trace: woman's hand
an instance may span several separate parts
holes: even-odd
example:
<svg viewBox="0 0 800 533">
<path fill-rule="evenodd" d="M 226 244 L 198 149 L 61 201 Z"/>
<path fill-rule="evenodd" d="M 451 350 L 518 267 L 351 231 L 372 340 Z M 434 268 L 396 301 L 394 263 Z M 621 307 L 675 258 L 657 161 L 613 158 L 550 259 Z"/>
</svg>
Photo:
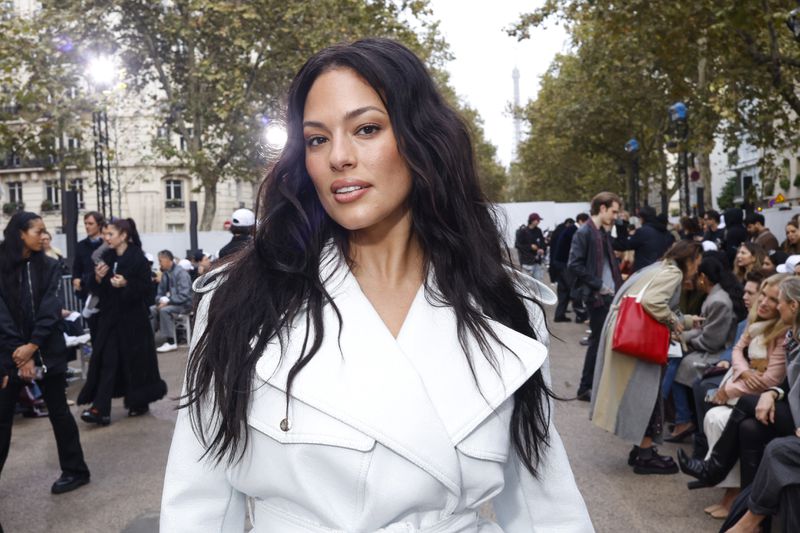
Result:
<svg viewBox="0 0 800 533">
<path fill-rule="evenodd" d="M 104 262 L 100 262 L 95 265 L 94 273 L 95 271 L 95 280 L 99 284 L 109 271 L 109 266 Z"/>
<path fill-rule="evenodd" d="M 750 369 L 743 372 L 739 377 L 749 389 L 754 390 L 766 388 L 766 385 L 763 380 L 761 373 L 755 371 Z"/>
<path fill-rule="evenodd" d="M 35 377 L 35 370 L 36 368 L 33 359 L 29 360 L 18 369 L 18 371 L 20 378 L 26 381 L 33 381 Z"/>
<path fill-rule="evenodd" d="M 772 391 L 766 391 L 760 395 L 755 411 L 756 417 L 758 421 L 765 425 L 774 424 L 775 418 L 775 397 Z"/>
<path fill-rule="evenodd" d="M 33 358 L 35 353 L 38 348 L 35 344 L 27 343 L 27 344 L 20 346 L 13 352 L 12 357 L 17 368 L 19 368 Z"/>
<path fill-rule="evenodd" d="M 113 287 L 118 288 L 122 288 L 126 286 L 127 284 L 127 280 L 120 274 L 116 274 L 111 278 L 110 282 Z"/>
<path fill-rule="evenodd" d="M 700 329 L 705 321 L 705 317 L 701 316 L 694 316 L 693 319 L 693 329 Z"/>
<path fill-rule="evenodd" d="M 0 380 L 0 389 L 4 389 L 7 386 L 9 378 L 7 375 L 4 375 Z"/>
<path fill-rule="evenodd" d="M 796 430 L 796 436 L 800 438 L 800 428 L 799 426 Z"/>
<path fill-rule="evenodd" d="M 729 361 L 725 360 L 721 360 L 715 365 L 718 367 L 724 368 L 726 369 L 730 368 L 731 365 Z"/>
<path fill-rule="evenodd" d="M 717 391 L 712 399 L 712 403 L 719 405 L 724 405 L 728 402 L 729 398 L 727 393 L 724 389 L 724 387 L 720 387 Z"/>
<path fill-rule="evenodd" d="M 679 334 L 683 333 L 685 329 L 684 325 L 682 321 L 679 320 L 674 323 L 673 327 L 673 331 L 678 334 Z"/>
</svg>

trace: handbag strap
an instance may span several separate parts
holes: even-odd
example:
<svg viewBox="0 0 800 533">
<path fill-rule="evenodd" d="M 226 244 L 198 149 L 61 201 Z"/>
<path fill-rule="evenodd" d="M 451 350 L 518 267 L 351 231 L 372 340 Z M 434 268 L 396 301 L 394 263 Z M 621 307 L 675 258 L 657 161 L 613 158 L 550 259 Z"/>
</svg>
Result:
<svg viewBox="0 0 800 533">
<path fill-rule="evenodd" d="M 640 305 L 643 298 L 646 291 L 652 283 L 657 275 L 657 273 L 655 273 L 647 283 L 637 295 L 635 298 L 636 298 L 636 303 Z"/>
</svg>

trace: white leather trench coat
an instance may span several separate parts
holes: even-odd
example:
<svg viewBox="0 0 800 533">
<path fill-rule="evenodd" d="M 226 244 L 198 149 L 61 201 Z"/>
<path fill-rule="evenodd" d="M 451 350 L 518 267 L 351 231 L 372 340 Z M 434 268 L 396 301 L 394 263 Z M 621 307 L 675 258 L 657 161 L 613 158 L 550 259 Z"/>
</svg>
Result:
<svg viewBox="0 0 800 533">
<path fill-rule="evenodd" d="M 257 364 L 252 403 L 248 418 L 249 444 L 242 460 L 232 465 L 199 460 L 204 450 L 193 432 L 185 409 L 179 412 L 166 472 L 161 513 L 161 532 L 243 532 L 248 498 L 252 498 L 253 531 L 264 533 L 412 532 L 427 533 L 503 533 L 585 532 L 594 531 L 559 436 L 551 423 L 551 444 L 541 464 L 538 479 L 528 473 L 513 449 L 509 429 L 514 391 L 544 364 L 547 352 L 545 345 L 493 321 L 493 329 L 510 351 L 494 344 L 499 376 L 473 344 L 475 370 L 483 395 L 478 390 L 456 335 L 456 317 L 450 308 L 430 304 L 421 288 L 396 339 L 391 335 L 347 268 L 330 261 L 322 266 L 327 287 L 342 315 L 341 353 L 337 342 L 338 322 L 330 305 L 325 308 L 325 336 L 320 350 L 294 380 L 287 432 L 280 427 L 286 411 L 285 389 L 287 372 L 301 351 L 305 326 L 302 317 L 287 339 L 282 359 L 278 343 L 271 343 Z M 202 278 L 195 289 L 205 293 L 198 310 L 195 339 L 205 327 L 210 294 L 217 282 L 202 286 Z M 496 514 L 496 523 L 477 516 L 480 505 L 491 500 Z M 539 309 L 530 307 L 540 339 L 546 334 Z"/>
</svg>

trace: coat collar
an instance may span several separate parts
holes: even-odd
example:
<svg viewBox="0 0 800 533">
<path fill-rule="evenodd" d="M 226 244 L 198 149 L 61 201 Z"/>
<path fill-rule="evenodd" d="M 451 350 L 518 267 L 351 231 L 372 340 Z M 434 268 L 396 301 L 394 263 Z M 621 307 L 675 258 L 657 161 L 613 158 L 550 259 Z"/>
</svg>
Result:
<svg viewBox="0 0 800 533">
<path fill-rule="evenodd" d="M 463 350 L 457 339 L 455 315 L 450 307 L 430 304 L 422 288 L 417 294 L 397 339 L 393 337 L 362 291 L 353 275 L 336 254 L 325 254 L 321 266 L 321 277 L 342 318 L 341 331 L 335 310 L 328 304 L 323 311 L 325 334 L 319 351 L 296 377 L 292 387 L 292 400 L 305 403 L 363 432 L 425 470 L 455 494 L 460 494 L 461 478 L 459 460 L 454 447 L 496 409 L 543 364 L 547 350 L 541 343 L 495 322 L 490 323 L 500 342 L 489 340 L 496 358 L 494 370 L 482 353 L 476 340 L 466 342 L 472 355 L 475 377 L 471 373 Z M 282 351 L 279 342 L 271 342 L 256 366 L 257 377 L 285 392 L 289 369 L 301 353 L 306 329 L 305 316 L 300 316 L 284 340 Z M 258 416 L 258 406 L 254 405 L 252 416 Z"/>
</svg>

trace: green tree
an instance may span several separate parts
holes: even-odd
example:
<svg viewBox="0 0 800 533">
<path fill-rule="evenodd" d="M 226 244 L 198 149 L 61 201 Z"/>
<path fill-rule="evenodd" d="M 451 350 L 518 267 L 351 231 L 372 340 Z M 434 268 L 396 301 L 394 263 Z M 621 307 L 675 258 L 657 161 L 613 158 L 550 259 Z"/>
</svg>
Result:
<svg viewBox="0 0 800 533">
<path fill-rule="evenodd" d="M 736 191 L 739 178 L 735 175 L 728 178 L 718 196 L 717 201 L 719 208 L 722 210 L 729 208 L 735 207 L 734 199 L 736 195 Z"/>
<path fill-rule="evenodd" d="M 392 37 L 411 47 L 435 71 L 441 71 L 449 56 L 446 44 L 440 36 L 426 0 L 321 0 L 317 2 L 263 0 L 65 0 L 45 3 L 35 22 L 39 24 L 64 26 L 73 40 L 84 44 L 82 53 L 102 51 L 115 54 L 125 67 L 127 80 L 136 97 L 149 102 L 159 119 L 173 133 L 185 139 L 184 150 L 162 140 L 153 142 L 156 153 L 200 180 L 205 201 L 200 228 L 210 229 L 215 213 L 218 182 L 231 178 L 254 180 L 261 174 L 266 163 L 261 149 L 264 121 L 282 118 L 283 96 L 293 75 L 311 54 L 330 44 L 370 36 Z M 475 130 L 481 157 L 486 159 L 484 175 L 495 179 L 491 146 L 480 144 L 483 134 L 476 114 L 465 113 Z"/>
</svg>

